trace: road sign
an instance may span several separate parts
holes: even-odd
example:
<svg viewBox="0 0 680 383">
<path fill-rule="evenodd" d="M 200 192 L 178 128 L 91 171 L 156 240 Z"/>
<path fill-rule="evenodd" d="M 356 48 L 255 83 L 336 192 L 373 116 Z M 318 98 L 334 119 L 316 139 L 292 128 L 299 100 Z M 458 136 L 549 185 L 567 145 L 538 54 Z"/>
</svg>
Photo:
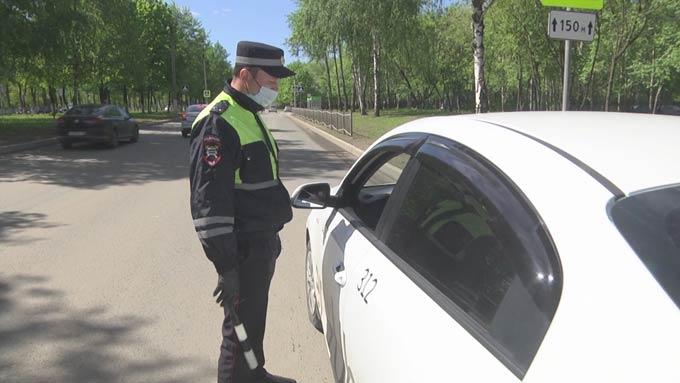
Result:
<svg viewBox="0 0 680 383">
<path fill-rule="evenodd" d="M 604 0 L 541 0 L 542 5 L 547 6 L 558 7 L 573 8 L 577 8 L 597 10 L 601 10 L 603 8 L 603 4 Z"/>
<path fill-rule="evenodd" d="M 211 91 L 207 89 L 203 91 L 203 97 L 207 99 L 211 97 Z"/>
<path fill-rule="evenodd" d="M 588 13 L 561 11 L 551 11 L 549 15 L 548 26 L 548 33 L 550 38 L 564 40 L 592 41 L 596 31 L 597 18 L 595 13 Z"/>
<path fill-rule="evenodd" d="M 182 88 L 182 92 L 185 93 L 187 93 L 189 90 L 188 86 L 186 85 Z"/>
</svg>

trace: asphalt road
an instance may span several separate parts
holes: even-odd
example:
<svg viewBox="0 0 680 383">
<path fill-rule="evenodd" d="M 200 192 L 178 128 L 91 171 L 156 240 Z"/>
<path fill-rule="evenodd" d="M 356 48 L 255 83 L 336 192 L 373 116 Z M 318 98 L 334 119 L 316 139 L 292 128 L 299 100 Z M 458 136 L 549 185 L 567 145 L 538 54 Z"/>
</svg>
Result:
<svg viewBox="0 0 680 383">
<path fill-rule="evenodd" d="M 66 151 L 53 147 L 0 156 L 0 382 L 215 382 L 222 312 L 210 297 L 216 281 L 214 269 L 203 253 L 194 231 L 188 207 L 187 140 L 182 139 L 174 122 L 143 131 L 139 143 L 122 145 L 115 149 L 85 146 Z M 307 212 L 296 210 L 294 220 L 282 231 L 283 253 L 278 262 L 271 291 L 266 342 L 267 368 L 272 372 L 297 378 L 300 383 L 332 382 L 330 367 L 323 338 L 307 321 L 304 286 L 304 228 Z M 290 192 L 301 183 L 323 180 L 337 182 L 354 160 L 350 155 L 320 137 L 299 127 L 281 113 L 263 115 L 282 148 L 282 176 Z"/>
</svg>

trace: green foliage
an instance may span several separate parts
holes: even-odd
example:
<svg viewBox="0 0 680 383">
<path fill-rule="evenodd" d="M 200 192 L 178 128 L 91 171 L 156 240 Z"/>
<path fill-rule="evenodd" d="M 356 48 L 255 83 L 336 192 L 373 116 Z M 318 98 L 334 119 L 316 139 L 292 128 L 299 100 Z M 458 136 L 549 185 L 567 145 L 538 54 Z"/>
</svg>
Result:
<svg viewBox="0 0 680 383">
<path fill-rule="evenodd" d="M 289 16 L 291 32 L 288 42 L 294 52 L 310 61 L 300 64 L 312 78 L 304 81 L 314 83 L 317 96 L 323 96 L 323 105 L 338 106 L 341 93 L 336 85 L 338 77 L 347 79 L 346 90 L 358 93 L 351 107 L 358 108 L 361 100 L 371 106 L 377 88 L 380 92 L 379 103 L 388 108 L 441 108 L 462 113 L 474 110 L 474 99 L 472 7 L 470 1 L 454 1 L 445 6 L 439 1 L 380 0 L 372 1 L 350 0 L 299 0 L 297 10 Z M 572 48 L 570 109 L 627 111 L 637 104 L 653 109 L 657 105 L 680 101 L 680 0 L 606 0 L 604 9 L 598 13 L 598 28 L 595 40 L 589 43 L 573 42 Z M 486 86 L 490 110 L 556 110 L 561 104 L 564 57 L 563 42 L 549 39 L 545 30 L 550 8 L 542 7 L 539 0 L 496 0 L 485 14 Z M 333 70 L 325 71 L 325 59 L 331 61 L 338 48 L 344 53 L 345 71 L 336 76 Z M 379 65 L 374 67 L 374 36 L 379 40 Z M 290 102 L 290 93 L 287 89 L 279 100 Z M 375 85 L 373 76 L 376 68 L 380 73 L 379 83 Z"/>
<path fill-rule="evenodd" d="M 185 102 L 201 101 L 204 87 L 204 62 L 208 88 L 214 93 L 220 91 L 231 70 L 227 52 L 219 43 L 212 44 L 206 31 L 188 10 L 161 0 L 6 0 L 0 2 L 0 71 L 0 109 L 15 108 L 26 109 L 51 105 L 54 109 L 80 102 L 116 102 L 145 110 L 162 109 L 174 96 Z M 184 84 L 189 88 L 189 93 L 180 93 Z"/>
</svg>

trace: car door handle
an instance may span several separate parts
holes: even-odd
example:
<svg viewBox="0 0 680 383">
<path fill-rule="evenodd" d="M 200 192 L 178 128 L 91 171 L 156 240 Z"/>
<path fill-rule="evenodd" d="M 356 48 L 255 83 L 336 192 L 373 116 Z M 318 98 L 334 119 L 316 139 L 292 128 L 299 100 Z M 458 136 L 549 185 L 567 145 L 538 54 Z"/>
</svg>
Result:
<svg viewBox="0 0 680 383">
<path fill-rule="evenodd" d="M 335 282 L 342 287 L 344 287 L 347 281 L 346 272 L 343 263 L 339 263 L 335 268 L 335 272 L 334 277 Z"/>
</svg>

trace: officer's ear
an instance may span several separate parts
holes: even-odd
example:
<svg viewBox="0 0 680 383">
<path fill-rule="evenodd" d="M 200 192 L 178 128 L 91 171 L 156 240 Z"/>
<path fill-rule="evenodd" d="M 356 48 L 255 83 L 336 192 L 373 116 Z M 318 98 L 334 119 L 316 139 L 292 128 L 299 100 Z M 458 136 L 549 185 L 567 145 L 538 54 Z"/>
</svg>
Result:
<svg viewBox="0 0 680 383">
<path fill-rule="evenodd" d="M 244 82 L 247 82 L 249 79 L 249 71 L 247 67 L 243 67 L 239 70 L 238 75 L 239 79 Z"/>
</svg>

